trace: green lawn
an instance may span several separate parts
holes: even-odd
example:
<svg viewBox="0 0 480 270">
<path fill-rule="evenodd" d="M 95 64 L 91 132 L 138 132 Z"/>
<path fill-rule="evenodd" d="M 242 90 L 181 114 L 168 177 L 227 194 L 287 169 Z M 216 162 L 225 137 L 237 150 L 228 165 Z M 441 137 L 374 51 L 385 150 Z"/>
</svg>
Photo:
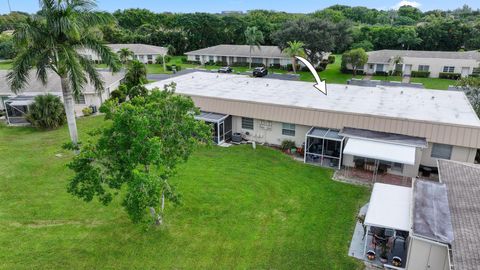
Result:
<svg viewBox="0 0 480 270">
<path fill-rule="evenodd" d="M 0 61 L 0 70 L 6 70 L 11 69 L 12 65 L 12 61 L 10 60 L 3 60 L 5 61 Z"/>
<path fill-rule="evenodd" d="M 331 181 L 332 171 L 297 162 L 276 150 L 260 147 L 255 150 L 248 146 L 200 148 L 179 170 L 178 176 L 172 179 L 183 196 L 183 205 L 174 209 L 166 207 L 166 225 L 160 229 L 131 224 L 125 213 L 119 207 L 119 199 L 107 208 L 96 201 L 87 204 L 66 193 L 67 180 L 72 174 L 65 166 L 73 154 L 61 150 L 61 144 L 68 139 L 67 129 L 41 132 L 28 128 L 11 128 L 0 125 L 0 151 L 3 157 L 0 161 L 0 269 L 363 269 L 363 265 L 347 255 L 358 208 L 368 200 L 368 188 Z M 101 117 L 79 119 L 78 124 L 82 139 L 86 138 L 86 132 L 105 123 Z M 60 152 L 64 157 L 55 157 Z"/>
<path fill-rule="evenodd" d="M 450 85 L 455 85 L 456 81 L 454 80 L 435 78 L 411 78 L 411 82 L 419 83 L 423 84 L 425 88 L 430 89 L 434 89 L 447 90 Z"/>
</svg>

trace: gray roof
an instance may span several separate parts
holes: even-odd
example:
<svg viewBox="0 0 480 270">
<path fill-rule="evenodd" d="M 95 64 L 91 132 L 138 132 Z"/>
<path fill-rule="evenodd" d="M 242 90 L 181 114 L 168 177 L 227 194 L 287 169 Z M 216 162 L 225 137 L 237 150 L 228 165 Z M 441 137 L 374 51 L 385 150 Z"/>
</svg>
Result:
<svg viewBox="0 0 480 270">
<path fill-rule="evenodd" d="M 414 88 L 386 87 L 367 87 L 333 84 L 327 84 L 328 95 L 324 95 L 314 88 L 311 82 L 292 81 L 264 78 L 259 79 L 241 75 L 223 74 L 200 72 L 191 73 L 148 84 L 147 88 L 163 87 L 164 85 L 173 82 L 177 83 L 175 92 L 191 96 L 199 96 L 212 98 L 250 102 L 326 111 L 344 112 L 367 115 L 391 117 L 399 119 L 408 119 L 440 123 L 480 127 L 480 120 L 477 116 L 464 93 L 459 91 L 436 91 Z"/>
<path fill-rule="evenodd" d="M 135 54 L 158 54 L 162 55 L 167 54 L 168 50 L 167 48 L 163 47 L 156 46 L 143 44 L 108 44 L 108 45 L 112 50 L 116 52 L 123 48 L 127 48 Z"/>
<path fill-rule="evenodd" d="M 354 128 L 346 127 L 341 130 L 340 135 L 348 137 L 366 138 L 368 139 L 385 141 L 399 144 L 415 146 L 416 147 L 427 148 L 428 145 L 426 139 L 427 138 L 423 138 L 398 134 L 383 132 Z"/>
<path fill-rule="evenodd" d="M 471 59 L 475 60 L 480 61 L 480 52 L 474 51 L 461 52 L 441 51 L 426 51 L 404 50 L 381 50 L 377 51 L 372 51 L 367 53 L 369 57 L 368 62 L 371 63 L 389 63 L 394 57 L 398 56 L 402 57 L 423 58 L 432 58 L 455 59 Z"/>
<path fill-rule="evenodd" d="M 470 270 L 478 269 L 480 262 L 480 166 L 478 165 L 463 163 L 454 161 L 438 160 L 439 173 L 440 181 L 446 184 L 448 191 L 448 198 L 452 219 L 454 234 L 454 240 L 452 244 L 453 256 L 453 264 L 455 269 Z"/>
<path fill-rule="evenodd" d="M 216 46 L 210 47 L 197 50 L 185 53 L 187 55 L 200 55 L 223 56 L 248 57 L 250 57 L 250 45 L 218 45 Z M 275 46 L 260 46 L 260 50 L 258 47 L 254 46 L 252 50 L 252 57 L 273 58 L 288 58 L 287 54 L 283 54 L 279 47 Z"/>
<path fill-rule="evenodd" d="M 451 244 L 454 238 L 448 201 L 447 194 L 447 189 L 445 184 L 426 180 L 415 180 L 413 188 L 413 225 L 412 229 L 414 235 L 447 244 Z"/>
<path fill-rule="evenodd" d="M 45 87 L 40 81 L 36 79 L 35 75 L 35 71 L 31 71 L 27 86 L 20 92 L 25 93 L 52 93 L 61 92 L 61 84 L 60 79 L 58 75 L 52 72 L 48 72 L 48 82 Z M 113 74 L 108 71 L 99 71 L 104 81 L 106 89 L 120 80 L 124 78 L 124 73 L 121 72 Z M 0 83 L 0 95 L 13 95 L 6 77 L 9 71 L 7 70 L 0 70 L 0 81 L 3 83 Z M 96 91 L 92 84 L 88 84 L 83 91 L 83 93 L 95 93 Z"/>
</svg>

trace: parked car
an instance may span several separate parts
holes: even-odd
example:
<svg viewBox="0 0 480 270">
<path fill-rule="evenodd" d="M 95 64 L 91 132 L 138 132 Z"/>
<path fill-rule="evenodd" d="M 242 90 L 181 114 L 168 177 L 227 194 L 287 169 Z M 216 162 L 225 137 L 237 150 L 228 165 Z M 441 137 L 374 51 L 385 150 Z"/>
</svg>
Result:
<svg viewBox="0 0 480 270">
<path fill-rule="evenodd" d="M 265 67 L 256 67 L 253 72 L 253 76 L 256 77 L 263 77 L 267 75 L 268 73 L 268 69 Z"/>
<path fill-rule="evenodd" d="M 233 71 L 231 67 L 227 66 L 226 67 L 222 67 L 218 69 L 218 73 L 232 73 Z"/>
</svg>

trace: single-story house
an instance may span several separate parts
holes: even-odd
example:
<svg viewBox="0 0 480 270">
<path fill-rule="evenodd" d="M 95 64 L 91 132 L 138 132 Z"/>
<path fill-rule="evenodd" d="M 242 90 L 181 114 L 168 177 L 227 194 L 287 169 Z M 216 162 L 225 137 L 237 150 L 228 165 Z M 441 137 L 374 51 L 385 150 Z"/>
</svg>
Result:
<svg viewBox="0 0 480 270">
<path fill-rule="evenodd" d="M 351 253 L 351 255 L 387 269 L 408 269 L 412 270 L 423 269 L 449 270 L 454 269 L 470 270 L 479 269 L 480 261 L 480 230 L 478 226 L 480 222 L 480 184 L 480 166 L 478 165 L 439 159 L 438 163 L 440 182 L 418 179 L 414 179 L 411 187 L 405 187 L 380 183 L 375 184 L 368 204 L 363 223 L 364 228 L 359 237 L 357 233 L 358 225 L 352 241 L 363 243 L 363 254 L 359 256 Z M 385 259 L 380 260 L 382 252 Z"/>
<path fill-rule="evenodd" d="M 440 73 L 457 73 L 462 77 L 466 77 L 472 74 L 475 68 L 479 68 L 480 64 L 480 52 L 476 51 L 457 52 L 443 51 L 426 51 L 404 50 L 381 50 L 368 52 L 368 61 L 362 69 L 366 74 L 374 74 L 378 72 L 401 71 L 404 76 L 411 76 L 412 71 L 420 71 L 429 72 L 429 77 L 438 78 Z M 395 64 L 395 59 L 399 57 L 403 60 L 399 64 Z"/>
<path fill-rule="evenodd" d="M 200 119 L 213 124 L 214 128 L 214 138 L 217 143 L 222 143 L 229 139 L 233 133 L 240 133 L 244 139 L 278 146 L 285 140 L 293 140 L 298 147 L 304 146 L 304 162 L 337 168 L 346 167 L 355 167 L 359 164 L 374 164 L 388 173 L 408 177 L 413 177 L 418 175 L 420 165 L 434 167 L 438 158 L 474 163 L 476 153 L 480 146 L 480 121 L 464 93 L 457 91 L 436 91 L 413 88 L 389 87 L 370 87 L 328 84 L 328 95 L 322 94 L 308 82 L 278 80 L 263 78 L 259 79 L 241 75 L 221 74 L 202 72 L 195 72 L 146 85 L 149 90 L 175 81 L 177 93 L 190 96 L 203 113 Z"/>
<path fill-rule="evenodd" d="M 184 53 L 187 55 L 187 60 L 201 63 L 202 65 L 208 62 L 222 62 L 228 65 L 243 64 L 249 63 L 250 59 L 250 45 L 233 45 L 223 44 Z M 291 63 L 291 58 L 282 52 L 280 48 L 276 46 L 259 46 L 261 47 L 254 46 L 251 55 L 253 64 L 263 65 L 268 67 L 274 65 L 286 66 Z"/>
<path fill-rule="evenodd" d="M 47 85 L 43 85 L 40 81 L 36 79 L 35 71 L 31 72 L 28 84 L 20 93 L 14 94 L 11 90 L 6 77 L 9 71 L 5 70 L 0 70 L 0 78 L 4 83 L 0 84 L 0 109 L 7 111 L 7 119 L 10 124 L 26 124 L 25 115 L 28 111 L 28 106 L 33 103 L 35 96 L 49 93 L 58 96 L 62 98 L 62 91 L 60 79 L 56 73 L 48 72 L 48 81 Z M 75 102 L 75 112 L 77 116 L 83 115 L 82 110 L 86 107 L 94 106 L 98 109 L 105 100 L 109 98 L 111 92 L 117 89 L 124 77 L 123 73 L 113 73 L 105 71 L 99 71 L 105 83 L 105 91 L 99 94 L 92 84 L 87 84 L 79 98 Z"/>
<path fill-rule="evenodd" d="M 167 55 L 168 49 L 164 47 L 142 44 L 107 44 L 113 51 L 118 53 L 121 49 L 126 48 L 133 52 L 134 56 L 134 59 L 138 60 L 143 63 L 148 64 L 156 63 L 154 62 L 158 56 L 162 56 Z M 79 52 L 84 55 L 89 59 L 93 61 L 100 61 L 100 58 L 94 53 L 90 50 L 84 49 Z"/>
</svg>

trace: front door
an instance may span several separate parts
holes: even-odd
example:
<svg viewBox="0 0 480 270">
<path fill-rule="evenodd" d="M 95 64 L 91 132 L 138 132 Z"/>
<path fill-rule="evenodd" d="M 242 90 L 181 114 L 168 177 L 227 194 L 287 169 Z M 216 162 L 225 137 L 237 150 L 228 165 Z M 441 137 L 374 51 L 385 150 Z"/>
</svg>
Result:
<svg viewBox="0 0 480 270">
<path fill-rule="evenodd" d="M 410 76 L 411 74 L 412 65 L 405 65 L 404 70 L 404 76 Z"/>
<path fill-rule="evenodd" d="M 464 77 L 468 77 L 470 74 L 470 68 L 468 67 L 462 67 L 461 72 L 461 76 Z"/>
<path fill-rule="evenodd" d="M 223 121 L 219 123 L 218 132 L 219 135 L 218 144 L 223 143 L 225 140 L 225 133 L 224 126 L 225 126 Z"/>
</svg>

